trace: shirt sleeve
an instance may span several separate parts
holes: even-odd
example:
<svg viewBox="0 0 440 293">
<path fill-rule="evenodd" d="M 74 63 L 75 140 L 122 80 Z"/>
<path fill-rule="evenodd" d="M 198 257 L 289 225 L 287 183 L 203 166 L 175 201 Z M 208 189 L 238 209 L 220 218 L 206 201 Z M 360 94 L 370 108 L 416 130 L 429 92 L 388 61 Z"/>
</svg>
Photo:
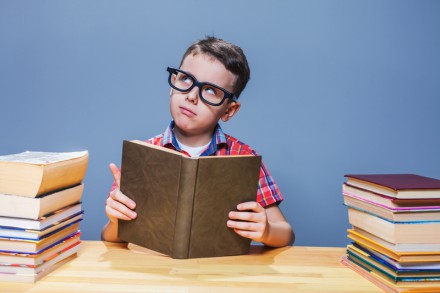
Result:
<svg viewBox="0 0 440 293">
<path fill-rule="evenodd" d="M 261 204 L 261 206 L 265 207 L 275 203 L 280 203 L 284 199 L 280 192 L 278 187 L 265 165 L 263 161 L 261 164 L 259 182 L 256 201 Z"/>
</svg>

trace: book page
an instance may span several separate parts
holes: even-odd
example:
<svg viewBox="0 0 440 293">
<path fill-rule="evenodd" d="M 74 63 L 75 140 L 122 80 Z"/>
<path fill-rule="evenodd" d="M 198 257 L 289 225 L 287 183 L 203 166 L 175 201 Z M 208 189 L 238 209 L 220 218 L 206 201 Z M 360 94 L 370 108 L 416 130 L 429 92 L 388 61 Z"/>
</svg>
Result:
<svg viewBox="0 0 440 293">
<path fill-rule="evenodd" d="M 80 157 L 84 156 L 88 153 L 87 151 L 73 152 L 65 152 L 61 153 L 53 152 L 39 152 L 27 151 L 22 153 L 0 156 L 0 162 L 18 162 L 32 164 L 45 165 L 57 162 L 69 160 Z"/>
</svg>

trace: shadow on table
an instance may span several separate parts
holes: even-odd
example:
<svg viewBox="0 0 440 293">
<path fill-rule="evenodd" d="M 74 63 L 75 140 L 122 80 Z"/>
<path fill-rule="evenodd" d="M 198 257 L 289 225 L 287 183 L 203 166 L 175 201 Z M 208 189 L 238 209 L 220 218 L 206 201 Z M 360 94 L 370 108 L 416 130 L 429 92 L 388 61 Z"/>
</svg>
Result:
<svg viewBox="0 0 440 293">
<path fill-rule="evenodd" d="M 112 269 L 124 272 L 129 272 L 141 274 L 139 277 L 148 279 L 189 280 L 216 282 L 230 281 L 232 279 L 246 282 L 256 279 L 260 276 L 275 275 L 280 273 L 271 266 L 274 262 L 274 258 L 283 253 L 288 247 L 274 249 L 268 247 L 256 245 L 251 246 L 250 253 L 245 255 L 203 258 L 181 259 L 174 259 L 166 255 L 132 244 L 118 244 L 118 257 L 115 258 L 115 249 L 114 244 L 105 244 L 112 245 L 111 251 L 108 250 L 100 256 L 100 260 L 110 262 Z"/>
</svg>

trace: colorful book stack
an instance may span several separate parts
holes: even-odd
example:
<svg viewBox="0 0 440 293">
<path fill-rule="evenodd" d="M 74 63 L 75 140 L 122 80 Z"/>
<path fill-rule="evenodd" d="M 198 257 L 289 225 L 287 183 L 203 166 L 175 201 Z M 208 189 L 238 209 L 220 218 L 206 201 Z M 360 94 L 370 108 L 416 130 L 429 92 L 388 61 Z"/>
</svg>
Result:
<svg viewBox="0 0 440 293">
<path fill-rule="evenodd" d="M 43 152 L 26 152 L 12 155 L 0 156 L 0 281 L 19 282 L 35 282 L 49 273 L 75 257 L 80 247 L 80 236 L 79 223 L 82 219 L 83 213 L 81 201 L 84 186 L 82 182 L 86 172 L 88 161 L 88 151 L 82 152 L 55 153 Z"/>
<path fill-rule="evenodd" d="M 348 231 L 348 236 L 353 242 L 347 246 L 347 254 L 340 260 L 343 264 L 357 272 L 387 292 L 440 292 L 440 180 L 412 174 L 370 174 L 368 175 L 346 175 L 348 181 L 343 184 L 343 191 L 344 203 L 347 207 L 349 222 L 352 226 Z"/>
</svg>

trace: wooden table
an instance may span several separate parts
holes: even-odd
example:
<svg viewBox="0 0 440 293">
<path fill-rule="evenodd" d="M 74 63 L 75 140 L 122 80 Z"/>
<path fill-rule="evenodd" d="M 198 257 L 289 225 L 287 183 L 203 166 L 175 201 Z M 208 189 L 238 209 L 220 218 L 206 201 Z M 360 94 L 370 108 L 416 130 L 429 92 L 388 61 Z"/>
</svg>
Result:
<svg viewBox="0 0 440 293">
<path fill-rule="evenodd" d="M 83 241 L 79 256 L 34 284 L 12 283 L 0 283 L 0 292 L 54 292 L 58 293 L 75 292 L 206 292 L 241 292 L 340 292 L 382 292 L 378 288 L 338 262 L 344 253 L 344 248 L 302 247 L 288 247 L 276 249 L 269 249 L 253 245 L 251 254 L 243 256 L 180 260 L 174 259 L 134 246 L 128 248 L 124 245 L 97 241 Z"/>
</svg>

